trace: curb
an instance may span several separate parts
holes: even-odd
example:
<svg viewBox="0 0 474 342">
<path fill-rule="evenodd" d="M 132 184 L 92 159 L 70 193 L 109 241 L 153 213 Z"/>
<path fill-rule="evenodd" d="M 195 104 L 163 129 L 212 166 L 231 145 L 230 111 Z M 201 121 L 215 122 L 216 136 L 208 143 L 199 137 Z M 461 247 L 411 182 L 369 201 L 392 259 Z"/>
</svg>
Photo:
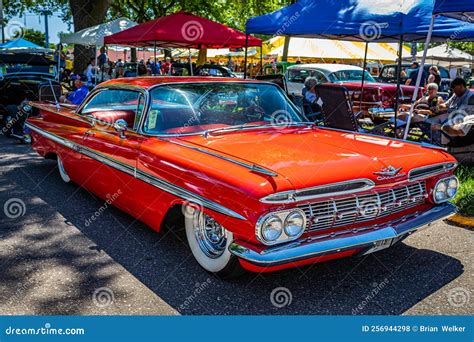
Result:
<svg viewBox="0 0 474 342">
<path fill-rule="evenodd" d="M 447 221 L 458 225 L 465 226 L 472 228 L 474 228 L 474 217 L 469 217 L 463 216 L 459 214 L 456 214 L 448 219 Z"/>
</svg>

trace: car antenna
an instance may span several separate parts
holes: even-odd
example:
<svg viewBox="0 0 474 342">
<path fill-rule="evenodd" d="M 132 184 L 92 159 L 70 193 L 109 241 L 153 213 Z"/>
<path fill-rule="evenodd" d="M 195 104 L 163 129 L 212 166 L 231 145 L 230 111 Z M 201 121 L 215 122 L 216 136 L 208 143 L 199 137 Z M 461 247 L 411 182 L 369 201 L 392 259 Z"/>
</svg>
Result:
<svg viewBox="0 0 474 342">
<path fill-rule="evenodd" d="M 54 98 L 57 111 L 59 112 L 60 108 L 60 105 L 55 92 L 54 89 L 51 79 L 49 79 L 49 84 Z"/>
</svg>

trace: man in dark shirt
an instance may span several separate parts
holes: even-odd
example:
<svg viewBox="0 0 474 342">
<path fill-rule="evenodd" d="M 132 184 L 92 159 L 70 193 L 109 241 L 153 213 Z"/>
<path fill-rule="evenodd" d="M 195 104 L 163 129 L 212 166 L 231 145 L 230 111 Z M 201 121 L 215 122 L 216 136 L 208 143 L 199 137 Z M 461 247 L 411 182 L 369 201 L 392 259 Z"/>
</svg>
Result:
<svg viewBox="0 0 474 342">
<path fill-rule="evenodd" d="M 407 78 L 406 85 L 408 85 L 415 86 L 418 75 L 418 74 L 420 71 L 420 67 L 418 62 L 413 62 L 413 63 L 410 68 L 412 69 L 408 79 Z M 425 87 L 426 83 L 426 77 L 423 71 L 421 69 L 422 75 L 421 73 L 421 78 L 420 87 Z"/>
</svg>

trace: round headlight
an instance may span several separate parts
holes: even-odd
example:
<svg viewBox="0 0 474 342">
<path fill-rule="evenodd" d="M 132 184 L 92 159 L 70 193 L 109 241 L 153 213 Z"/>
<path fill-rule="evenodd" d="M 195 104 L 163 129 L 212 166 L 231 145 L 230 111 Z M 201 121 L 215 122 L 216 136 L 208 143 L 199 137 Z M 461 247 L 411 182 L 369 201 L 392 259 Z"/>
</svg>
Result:
<svg viewBox="0 0 474 342">
<path fill-rule="evenodd" d="M 458 182 L 456 178 L 451 178 L 448 183 L 447 192 L 446 190 L 447 195 L 449 198 L 453 198 L 456 195 L 458 187 Z"/>
<path fill-rule="evenodd" d="M 305 219 L 303 215 L 300 211 L 294 211 L 289 214 L 285 220 L 284 228 L 285 232 L 288 236 L 289 237 L 293 238 L 300 235 L 303 232 L 304 228 L 304 223 Z"/>
<path fill-rule="evenodd" d="M 282 227 L 283 225 L 281 220 L 278 216 L 272 215 L 267 218 L 263 223 L 261 227 L 261 233 L 262 237 L 265 241 L 272 242 L 276 241 L 281 235 L 282 233 Z"/>
</svg>

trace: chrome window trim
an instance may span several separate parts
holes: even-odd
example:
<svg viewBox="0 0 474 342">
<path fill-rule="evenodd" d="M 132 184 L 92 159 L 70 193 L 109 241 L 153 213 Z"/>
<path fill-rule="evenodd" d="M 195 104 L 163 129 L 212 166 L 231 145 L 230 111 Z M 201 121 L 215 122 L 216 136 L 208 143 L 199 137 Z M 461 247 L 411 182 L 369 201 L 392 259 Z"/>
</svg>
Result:
<svg viewBox="0 0 474 342">
<path fill-rule="evenodd" d="M 431 177 L 440 174 L 453 170 L 457 168 L 458 164 L 457 162 L 444 162 L 442 163 L 432 164 L 412 169 L 408 172 L 408 180 L 412 181 L 413 180 L 417 180 Z M 433 172 L 426 173 L 416 176 L 412 176 L 412 173 L 420 171 L 423 171 L 424 169 L 428 169 L 439 166 L 442 169 L 431 171 Z"/>
<path fill-rule="evenodd" d="M 353 179 L 353 180 L 331 183 L 313 187 L 305 188 L 274 193 L 264 197 L 259 200 L 263 203 L 274 204 L 285 204 L 321 198 L 347 194 L 352 194 L 364 191 L 367 191 L 375 187 L 375 183 L 369 179 L 362 178 L 360 179 Z M 354 189 L 343 191 L 330 192 L 326 193 L 313 195 L 303 196 L 298 197 L 298 192 L 303 192 L 315 190 L 320 190 L 329 187 L 348 185 L 355 183 L 363 183 L 367 184 L 359 189 Z M 287 196 L 287 199 L 281 200 L 271 200 L 272 197 L 279 197 L 282 196 Z"/>
<path fill-rule="evenodd" d="M 85 101 L 76 108 L 75 114 L 82 118 L 88 117 L 86 113 L 86 115 L 81 114 L 82 111 L 87 104 L 96 96 L 102 91 L 113 90 L 123 90 L 136 92 L 140 94 L 144 97 L 144 104 L 141 117 L 139 122 L 137 123 L 137 127 L 129 128 L 134 132 L 143 135 L 139 129 L 143 120 L 143 117 L 147 115 L 150 101 L 149 97 L 149 93 L 145 90 L 141 88 L 135 86 L 123 85 L 111 85 L 109 86 L 104 86 L 98 87 L 91 91 L 88 95 Z M 91 120 L 94 121 L 100 121 L 98 120 Z"/>
<path fill-rule="evenodd" d="M 30 123 L 26 123 L 27 127 L 33 131 L 53 141 L 98 161 L 108 166 L 112 167 L 133 177 L 143 181 L 173 195 L 191 202 L 202 204 L 204 207 L 222 214 L 242 220 L 246 220 L 246 218 L 239 214 L 219 204 L 188 190 L 175 185 L 169 182 L 137 169 L 136 168 L 104 155 L 85 146 L 76 143 L 46 131 Z"/>
</svg>

